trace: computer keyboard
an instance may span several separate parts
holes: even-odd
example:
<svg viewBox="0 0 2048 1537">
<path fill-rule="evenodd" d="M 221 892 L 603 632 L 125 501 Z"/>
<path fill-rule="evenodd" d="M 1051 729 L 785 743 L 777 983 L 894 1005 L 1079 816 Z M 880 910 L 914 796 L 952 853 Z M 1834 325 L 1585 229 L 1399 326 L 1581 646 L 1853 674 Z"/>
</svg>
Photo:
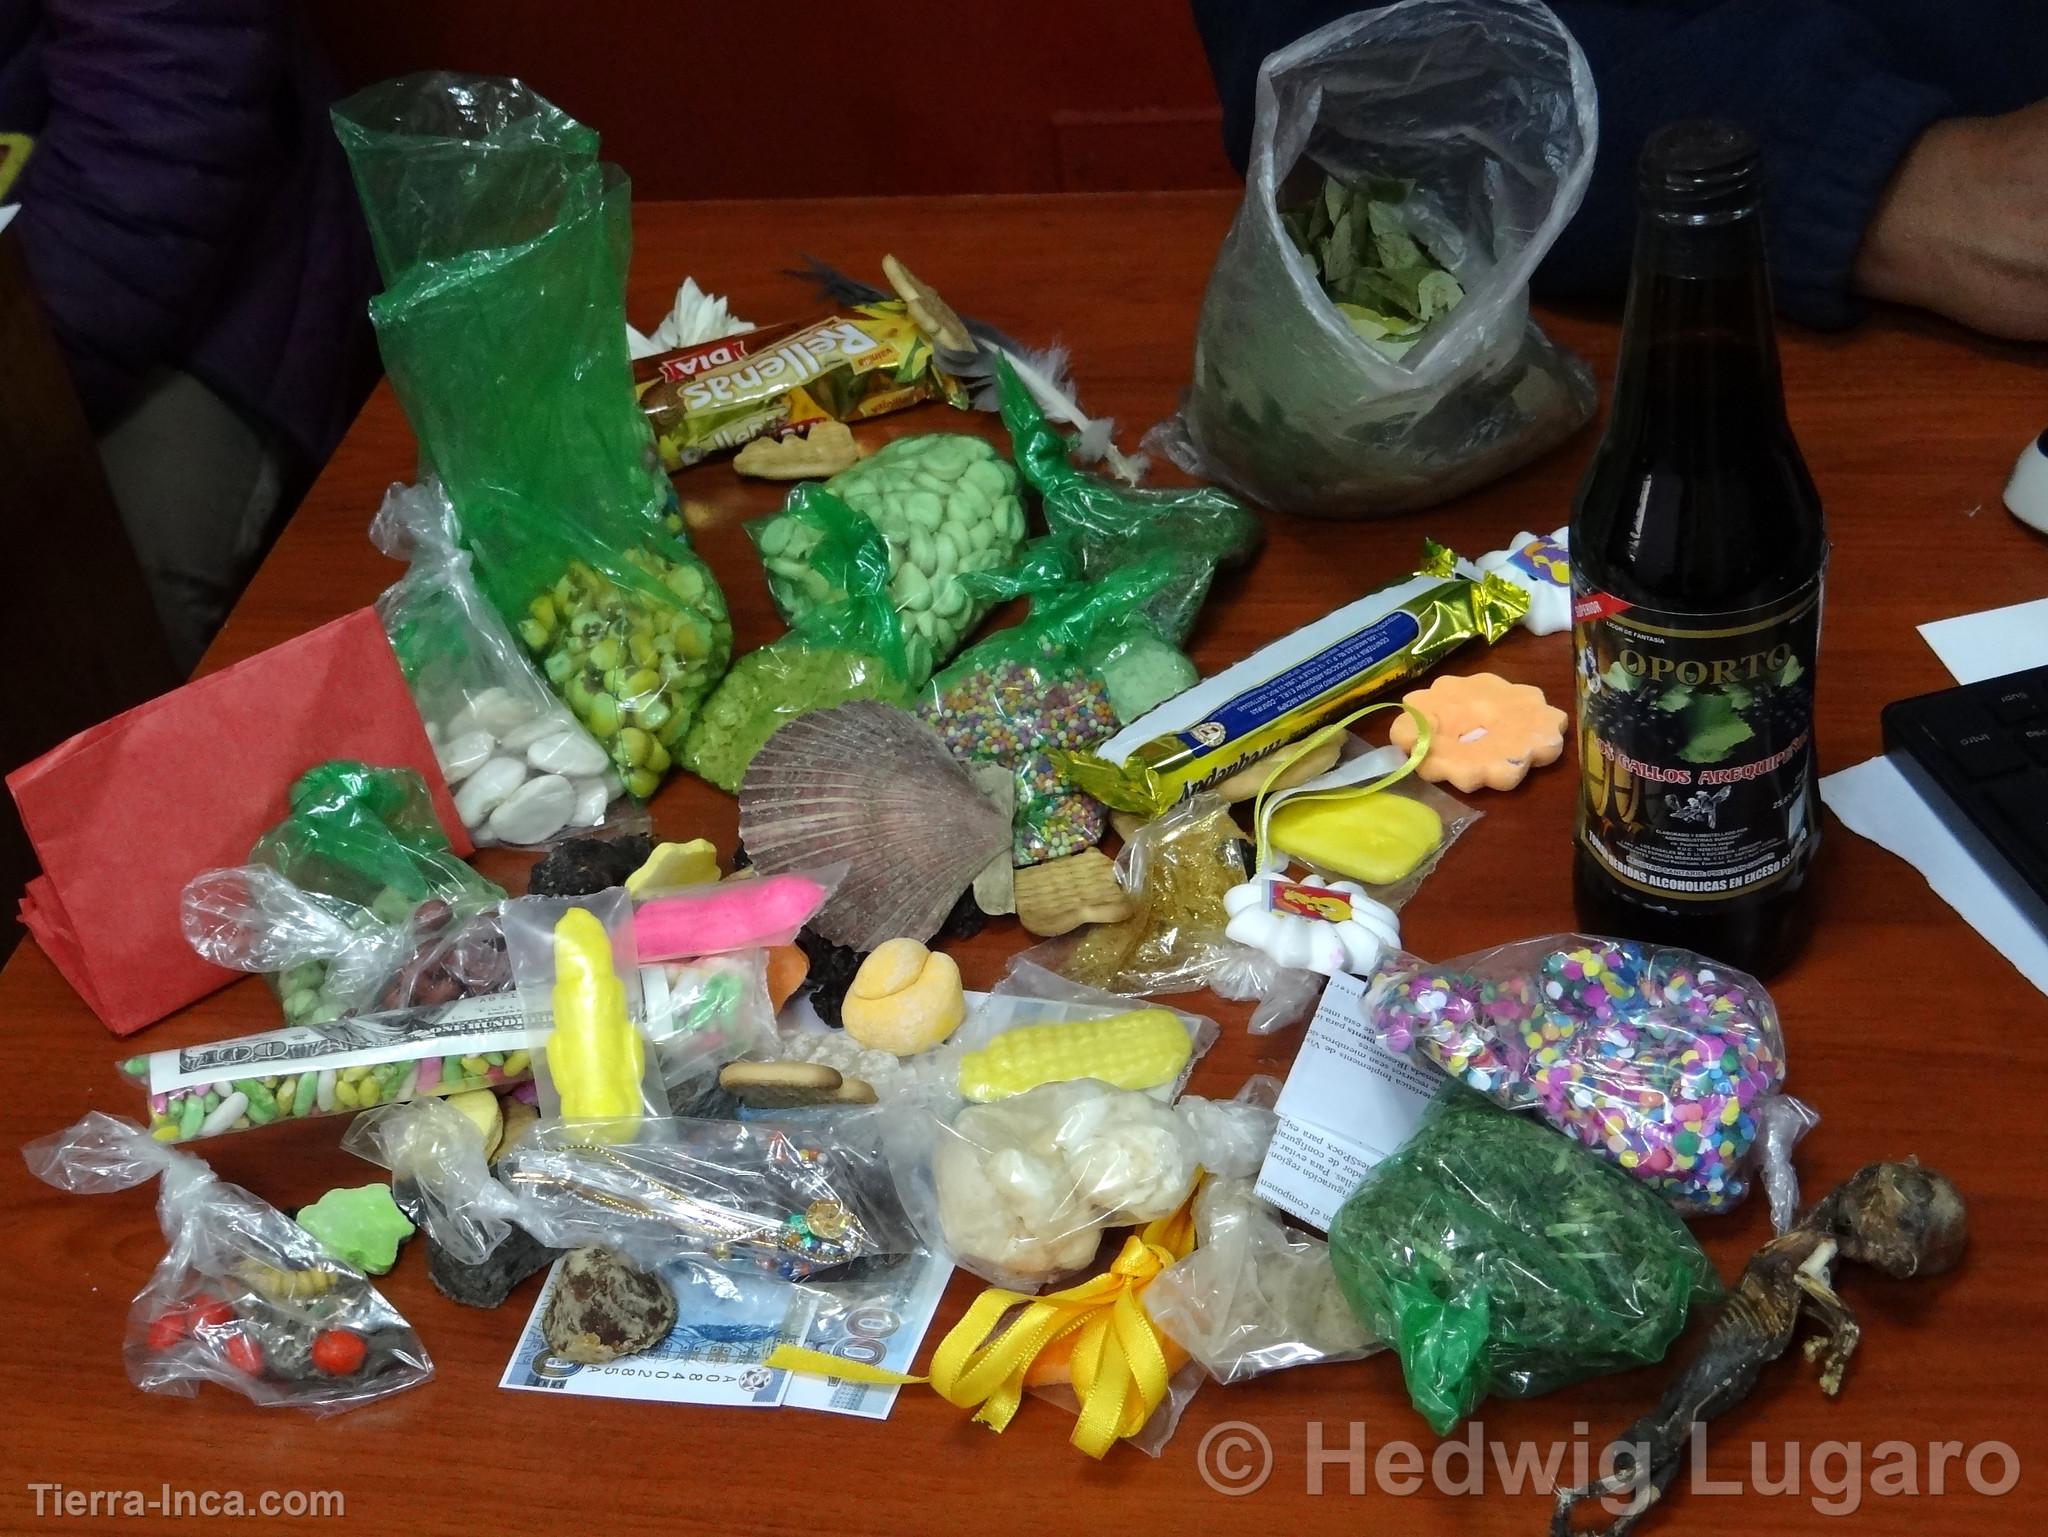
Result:
<svg viewBox="0 0 2048 1537">
<path fill-rule="evenodd" d="M 1883 741 L 1888 754 L 1979 862 L 2036 923 L 2048 932 L 2048 666 L 1894 702 L 1882 711 Z"/>
</svg>

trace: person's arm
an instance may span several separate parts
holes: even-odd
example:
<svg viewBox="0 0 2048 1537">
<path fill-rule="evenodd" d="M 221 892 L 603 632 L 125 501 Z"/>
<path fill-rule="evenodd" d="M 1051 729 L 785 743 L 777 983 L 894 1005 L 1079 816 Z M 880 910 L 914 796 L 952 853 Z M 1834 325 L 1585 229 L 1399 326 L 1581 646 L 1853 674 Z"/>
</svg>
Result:
<svg viewBox="0 0 2048 1537">
<path fill-rule="evenodd" d="M 1744 123 L 1763 145 L 1767 190 L 1766 215 L 1777 304 L 1788 315 L 1815 326 L 1843 326 L 1856 315 L 1852 276 L 1864 231 L 1893 174 L 1922 133 L 1953 110 L 1947 93 L 1894 71 L 1882 36 L 1849 5 L 1831 0 L 1706 0 L 1650 8 L 1589 0 L 1552 0 L 1588 57 L 1600 97 L 1600 147 L 1584 203 L 1545 260 L 1536 280 L 1539 292 L 1565 297 L 1618 295 L 1624 289 L 1633 241 L 1635 159 L 1649 132 L 1666 121 L 1691 116 L 1724 116 Z M 1358 7 L 1343 0 L 1192 0 L 1223 101 L 1227 144 L 1240 167 L 1248 150 L 1257 69 L 1266 52 Z"/>
<path fill-rule="evenodd" d="M 46 41 L 41 58 L 50 102 L 48 116 L 13 195 L 23 204 L 14 229 L 90 420 L 100 427 L 126 403 L 152 366 L 173 362 L 206 309 L 279 157 L 274 101 L 284 73 L 271 0 L 45 0 Z"/>
<path fill-rule="evenodd" d="M 1902 161 L 1883 192 L 1853 267 L 1856 289 L 1865 295 L 1933 310 L 1988 334 L 2023 340 L 2048 339 L 2048 101 L 1996 118 L 1956 118 L 1929 127 Z"/>
</svg>

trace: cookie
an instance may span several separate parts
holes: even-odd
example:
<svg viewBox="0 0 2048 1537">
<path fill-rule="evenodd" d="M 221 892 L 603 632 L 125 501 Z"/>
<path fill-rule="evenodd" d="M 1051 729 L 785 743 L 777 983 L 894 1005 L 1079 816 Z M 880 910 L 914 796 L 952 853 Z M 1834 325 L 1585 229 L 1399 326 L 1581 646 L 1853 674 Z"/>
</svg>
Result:
<svg viewBox="0 0 2048 1537">
<path fill-rule="evenodd" d="M 1025 930 L 1045 938 L 1061 935 L 1087 924 L 1121 921 L 1133 912 L 1134 900 L 1117 879 L 1113 862 L 1098 850 L 1092 849 L 1018 870 L 1014 876 L 1017 915 Z"/>
<path fill-rule="evenodd" d="M 784 1060 L 767 1062 L 743 1061 L 727 1064 L 718 1075 L 719 1086 L 749 1107 L 768 1109 L 787 1108 L 833 1102 L 846 1083 L 839 1071 L 823 1064 Z"/>
</svg>

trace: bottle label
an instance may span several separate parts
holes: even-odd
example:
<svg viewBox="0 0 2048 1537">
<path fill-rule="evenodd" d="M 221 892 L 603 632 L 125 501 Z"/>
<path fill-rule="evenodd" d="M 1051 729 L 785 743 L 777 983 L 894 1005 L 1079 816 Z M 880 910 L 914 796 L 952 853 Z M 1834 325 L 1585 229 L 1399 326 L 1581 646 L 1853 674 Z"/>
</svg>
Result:
<svg viewBox="0 0 2048 1537">
<path fill-rule="evenodd" d="M 1792 871 L 1818 829 L 1813 742 L 1813 688 L 1823 586 L 1818 575 L 1806 588 L 1763 608 L 1731 613 L 1673 613 L 1634 605 L 1575 581 L 1573 607 L 1582 792 L 1578 821 L 1580 844 L 1618 883 L 1667 901 L 1710 902 L 1771 886 Z"/>
</svg>

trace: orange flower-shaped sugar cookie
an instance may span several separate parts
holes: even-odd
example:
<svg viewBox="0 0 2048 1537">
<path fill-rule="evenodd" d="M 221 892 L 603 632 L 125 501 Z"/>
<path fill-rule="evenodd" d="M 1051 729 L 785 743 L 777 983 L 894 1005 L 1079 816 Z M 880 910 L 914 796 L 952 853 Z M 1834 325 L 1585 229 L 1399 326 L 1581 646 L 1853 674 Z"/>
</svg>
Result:
<svg viewBox="0 0 2048 1537">
<path fill-rule="evenodd" d="M 1555 762 L 1563 752 L 1566 713 L 1548 704 L 1540 688 L 1512 683 L 1494 673 L 1441 677 L 1425 689 L 1408 692 L 1401 700 L 1431 721 L 1430 745 L 1416 771 L 1423 777 L 1469 792 L 1485 786 L 1506 791 L 1520 784 L 1530 768 Z M 1391 739 L 1395 746 L 1412 753 L 1418 735 L 1415 721 L 1405 711 L 1392 722 Z"/>
</svg>

